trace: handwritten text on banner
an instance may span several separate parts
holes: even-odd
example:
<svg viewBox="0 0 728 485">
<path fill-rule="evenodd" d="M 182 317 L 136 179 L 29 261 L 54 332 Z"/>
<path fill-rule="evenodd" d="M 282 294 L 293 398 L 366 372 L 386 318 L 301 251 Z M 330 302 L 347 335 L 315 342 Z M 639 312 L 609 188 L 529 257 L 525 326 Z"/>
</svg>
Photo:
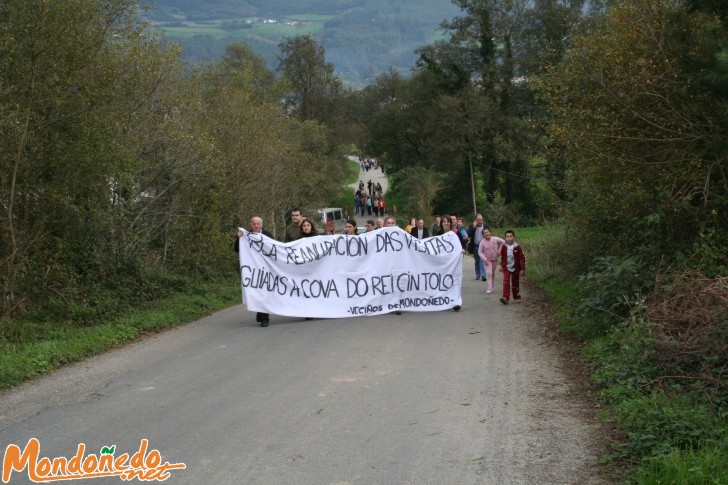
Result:
<svg viewBox="0 0 728 485">
<path fill-rule="evenodd" d="M 311 237 L 283 244 L 260 234 L 246 232 L 240 241 L 240 269 L 244 302 L 249 310 L 288 316 L 336 318 L 388 313 L 396 310 L 411 311 L 435 311 L 448 309 L 461 304 L 462 259 L 460 242 L 453 232 L 419 241 L 399 228 L 389 227 L 355 236 L 340 235 Z"/>
</svg>

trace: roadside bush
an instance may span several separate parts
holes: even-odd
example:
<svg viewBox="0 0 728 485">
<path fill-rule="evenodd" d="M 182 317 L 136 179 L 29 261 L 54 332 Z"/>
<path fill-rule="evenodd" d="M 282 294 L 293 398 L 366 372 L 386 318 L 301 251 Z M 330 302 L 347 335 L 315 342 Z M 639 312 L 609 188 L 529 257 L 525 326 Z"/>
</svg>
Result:
<svg viewBox="0 0 728 485">
<path fill-rule="evenodd" d="M 638 313 L 616 327 L 608 334 L 593 340 L 585 346 L 586 355 L 593 368 L 593 378 L 601 389 L 600 395 L 605 403 L 609 405 L 619 425 L 625 432 L 628 440 L 614 445 L 606 460 L 625 460 L 636 463 L 649 463 L 652 459 L 690 450 L 700 451 L 701 447 L 722 442 L 726 435 L 726 403 L 723 395 L 715 394 L 711 397 L 706 392 L 706 381 L 699 377 L 692 379 L 687 376 L 673 375 L 664 364 L 665 357 L 660 349 L 660 325 L 646 320 Z"/>
<path fill-rule="evenodd" d="M 728 396 L 728 381 L 725 374 L 728 370 L 728 277 L 709 278 L 695 271 L 685 271 L 677 273 L 660 276 L 655 289 L 646 301 L 645 315 L 653 324 L 652 359 L 661 367 L 664 381 L 679 380 L 705 394 L 711 401 L 723 399 Z"/>
<path fill-rule="evenodd" d="M 696 271 L 676 271 L 655 275 L 653 289 L 646 291 L 647 280 L 629 279 L 630 275 L 639 274 L 635 261 L 623 261 L 612 264 L 605 258 L 600 262 L 602 271 L 594 274 L 580 292 L 589 291 L 594 301 L 608 310 L 610 317 L 596 321 L 605 334 L 586 344 L 586 355 L 593 368 L 593 377 L 601 389 L 601 397 L 608 406 L 628 439 L 615 445 L 606 459 L 633 462 L 638 483 L 723 483 L 719 478 L 724 474 L 720 465 L 728 452 L 728 388 L 725 377 L 728 366 L 728 280 L 724 277 L 710 278 Z M 604 282 L 601 296 L 598 281 L 608 275 L 623 276 L 635 285 L 632 294 L 627 283 Z M 629 316 L 618 323 L 617 314 L 628 310 Z M 590 318 L 598 318 L 600 312 L 591 312 Z M 624 299 L 623 307 L 616 295 Z"/>
<path fill-rule="evenodd" d="M 492 227 L 499 227 L 510 228 L 517 227 L 521 228 L 530 227 L 535 227 L 540 223 L 534 216 L 526 214 L 524 210 L 523 204 L 518 202 L 506 203 L 504 197 L 498 192 L 494 192 L 491 202 L 486 200 L 479 204 L 479 211 L 484 215 L 486 223 Z"/>
<path fill-rule="evenodd" d="M 577 291 L 580 302 L 577 307 L 579 315 L 593 323 L 595 333 L 605 333 L 615 325 L 626 318 L 639 307 L 654 284 L 654 271 L 647 265 L 641 263 L 637 258 L 631 257 L 619 258 L 611 256 L 596 258 L 586 274 L 579 277 Z"/>
<path fill-rule="evenodd" d="M 658 390 L 651 392 L 646 388 L 647 393 L 640 393 L 632 397 L 615 403 L 615 409 L 623 426 L 627 432 L 629 441 L 617 447 L 622 457 L 639 460 L 646 456 L 650 457 L 663 456 L 671 453 L 675 450 L 685 450 L 698 447 L 707 440 L 716 439 L 715 430 L 721 428 L 720 421 L 705 401 L 700 401 L 698 396 L 675 393 L 668 393 Z"/>
<path fill-rule="evenodd" d="M 585 353 L 593 368 L 593 379 L 602 389 L 602 396 L 610 405 L 635 396 L 653 380 L 659 374 L 659 370 L 650 358 L 652 337 L 649 325 L 643 320 L 639 318 L 632 318 L 625 321 L 608 334 L 591 340 L 585 347 Z"/>
</svg>

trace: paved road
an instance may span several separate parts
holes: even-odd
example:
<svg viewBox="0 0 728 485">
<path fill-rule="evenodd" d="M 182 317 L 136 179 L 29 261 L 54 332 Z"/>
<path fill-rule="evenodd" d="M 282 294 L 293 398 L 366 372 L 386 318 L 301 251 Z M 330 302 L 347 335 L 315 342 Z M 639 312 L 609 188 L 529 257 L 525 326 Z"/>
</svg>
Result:
<svg viewBox="0 0 728 485">
<path fill-rule="evenodd" d="M 355 190 L 357 189 L 360 181 L 364 181 L 366 191 L 367 181 L 371 180 L 373 184 L 380 183 L 385 197 L 388 189 L 388 181 L 386 175 L 382 173 L 381 169 L 370 169 L 368 172 L 360 168 L 360 172 L 359 179 L 348 186 Z M 358 157 L 354 156 L 348 156 L 349 159 L 358 163 Z"/>
<path fill-rule="evenodd" d="M 173 471 L 168 483 L 199 484 L 365 484 L 586 483 L 595 460 L 588 445 L 594 440 L 589 425 L 581 420 L 580 402 L 571 398 L 571 386 L 558 368 L 556 352 L 529 314 L 535 310 L 526 290 L 523 303 L 503 306 L 494 295 L 485 295 L 485 282 L 475 281 L 471 259 L 465 257 L 462 312 L 440 312 L 308 321 L 274 315 L 269 328 L 256 326 L 254 315 L 239 304 L 196 322 L 164 332 L 65 369 L 0 396 L 0 450 L 12 443 L 23 445 L 32 437 L 40 439 L 42 457 L 72 456 L 81 442 L 98 455 L 101 446 L 116 445 L 116 455 L 137 450 L 143 437 L 162 454 L 163 461 L 186 464 L 186 470 Z M 89 483 L 119 483 L 119 478 L 104 478 Z M 16 473 L 10 483 L 28 483 Z"/>
</svg>

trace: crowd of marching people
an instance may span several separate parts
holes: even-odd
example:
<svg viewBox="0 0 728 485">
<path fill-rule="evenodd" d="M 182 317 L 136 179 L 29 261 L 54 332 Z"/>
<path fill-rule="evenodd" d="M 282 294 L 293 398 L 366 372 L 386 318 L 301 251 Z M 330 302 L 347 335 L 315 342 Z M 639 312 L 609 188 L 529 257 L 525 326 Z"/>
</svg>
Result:
<svg viewBox="0 0 728 485">
<path fill-rule="evenodd" d="M 509 230 L 504 233 L 502 238 L 495 235 L 486 224 L 482 214 L 477 214 L 471 225 L 466 225 L 462 217 L 453 214 L 433 215 L 431 223 L 427 225 L 424 218 L 411 218 L 403 229 L 414 238 L 423 239 L 452 232 L 460 243 L 462 253 L 472 254 L 476 281 L 486 282 L 485 294 L 489 295 L 494 293 L 496 274 L 500 272 L 503 276 L 502 293 L 499 301 L 506 305 L 512 300 L 517 301 L 521 299 L 519 280 L 525 273 L 525 258 L 522 248 L 515 240 L 515 233 Z M 390 212 L 396 214 L 397 208 L 393 205 L 390 211 L 384 198 L 386 179 L 377 174 L 364 175 L 371 170 L 381 169 L 384 175 L 384 167 L 379 159 L 359 156 L 358 160 L 363 178 L 354 186 L 354 217 L 346 210 L 344 235 L 355 236 L 361 231 L 369 232 L 386 227 L 397 227 L 395 218 Z M 306 217 L 299 208 L 291 208 L 291 223 L 286 227 L 283 239 L 284 243 L 315 236 L 339 234 L 334 219 L 327 219 L 323 228 L 317 227 L 316 220 Z M 271 236 L 263 228 L 262 220 L 255 216 L 251 221 L 251 232 Z M 268 314 L 258 312 L 257 321 L 263 326 L 267 326 L 269 321 Z M 367 217 L 365 229 L 357 226 L 357 217 Z M 235 247 L 236 253 L 239 249 L 238 240 L 244 233 L 238 231 Z M 459 311 L 461 305 L 456 305 L 452 310 Z"/>
<path fill-rule="evenodd" d="M 494 289 L 496 269 L 503 274 L 502 295 L 499 302 L 507 305 L 511 299 L 515 301 L 521 300 L 520 289 L 520 279 L 525 273 L 525 258 L 522 248 L 515 240 L 515 233 L 511 230 L 506 231 L 503 238 L 493 235 L 490 227 L 486 225 L 482 215 L 478 214 L 470 226 L 466 227 L 462 218 L 455 215 L 435 215 L 431 225 L 427 227 L 423 218 L 411 218 L 404 230 L 414 238 L 421 239 L 453 232 L 461 245 L 462 253 L 468 252 L 474 256 L 475 280 L 487 282 L 486 294 L 492 294 Z M 294 207 L 291 211 L 291 224 L 285 229 L 284 242 L 289 242 L 304 238 L 320 235 L 332 235 L 336 234 L 333 220 L 328 220 L 323 233 L 319 232 L 313 220 L 304 216 L 300 208 Z M 385 227 L 396 227 L 396 219 L 391 215 L 385 215 L 386 205 L 373 213 L 383 216 L 366 221 L 366 231 L 370 232 Z M 263 220 L 259 217 L 253 217 L 251 221 L 251 232 L 273 237 L 263 228 Z M 351 218 L 346 221 L 345 235 L 357 236 L 357 221 Z M 258 313 L 256 319 L 263 327 L 268 326 L 269 315 L 265 313 Z M 239 239 L 244 233 L 238 230 L 234 250 L 239 252 Z M 457 305 L 453 310 L 458 311 L 461 307 Z M 357 214 L 365 214 L 357 210 Z"/>
<path fill-rule="evenodd" d="M 487 283 L 486 294 L 494 294 L 494 289 L 496 272 L 503 273 L 503 292 L 499 302 L 507 305 L 511 299 L 520 302 L 520 279 L 525 273 L 525 256 L 521 247 L 515 240 L 515 233 L 511 230 L 506 231 L 503 239 L 493 234 L 490 227 L 486 225 L 482 214 L 477 214 L 472 224 L 468 228 L 460 215 L 435 215 L 429 228 L 425 226 L 424 218 L 411 218 L 404 229 L 409 234 L 419 239 L 442 235 L 450 231 L 454 233 L 460 242 L 463 253 L 467 251 L 474 259 L 475 279 Z M 367 221 L 367 232 L 382 227 L 382 222 L 386 227 L 388 219 L 395 220 L 390 216 L 383 220 L 379 218 L 376 223 L 372 220 Z M 356 234 L 356 221 L 347 220 L 347 234 Z"/>
</svg>

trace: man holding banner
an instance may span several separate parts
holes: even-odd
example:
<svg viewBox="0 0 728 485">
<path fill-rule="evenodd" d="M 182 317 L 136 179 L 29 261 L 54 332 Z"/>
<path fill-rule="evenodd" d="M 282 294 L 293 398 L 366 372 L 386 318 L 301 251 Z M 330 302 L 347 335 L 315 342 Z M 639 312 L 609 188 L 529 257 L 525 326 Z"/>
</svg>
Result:
<svg viewBox="0 0 728 485">
<path fill-rule="evenodd" d="M 440 236 L 419 240 L 395 226 L 388 220 L 384 228 L 354 236 L 340 234 L 333 236 L 316 236 L 283 244 L 257 232 L 244 232 L 240 240 L 240 266 L 243 300 L 249 310 L 298 317 L 338 318 L 391 313 L 395 311 L 438 311 L 448 309 L 459 310 L 462 303 L 461 291 L 462 277 L 462 248 L 456 234 L 448 232 Z"/>
<path fill-rule="evenodd" d="M 257 234 L 261 234 L 271 239 L 273 239 L 272 235 L 267 230 L 263 229 L 263 221 L 261 217 L 254 216 L 251 220 L 251 232 Z M 256 315 L 256 321 L 259 322 L 261 327 L 267 327 L 269 324 L 269 314 L 267 313 L 258 312 Z M 241 230 L 237 230 L 237 238 L 234 244 L 234 249 L 236 253 L 240 253 L 239 248 L 240 239 L 245 233 Z"/>
</svg>

